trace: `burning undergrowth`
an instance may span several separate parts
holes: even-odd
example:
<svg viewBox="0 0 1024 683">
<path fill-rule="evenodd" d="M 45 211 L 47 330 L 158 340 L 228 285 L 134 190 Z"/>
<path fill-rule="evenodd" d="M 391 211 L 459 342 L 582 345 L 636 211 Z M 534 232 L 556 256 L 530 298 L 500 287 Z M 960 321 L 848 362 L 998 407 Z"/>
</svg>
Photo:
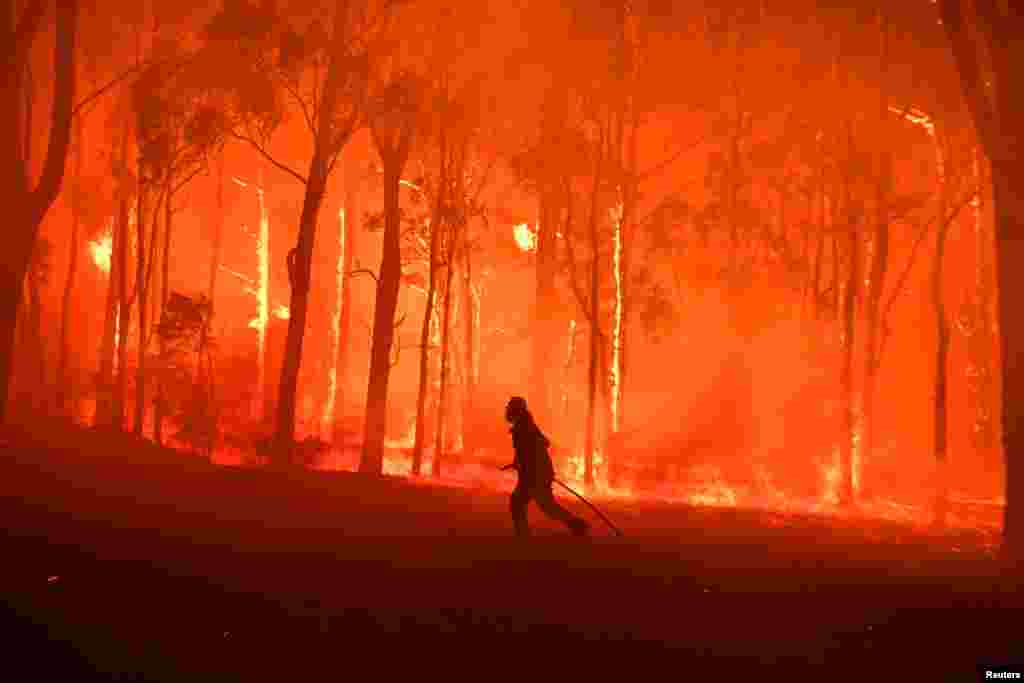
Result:
<svg viewBox="0 0 1024 683">
<path fill-rule="evenodd" d="M 624 481 L 609 485 L 602 459 L 598 454 L 598 478 L 590 487 L 584 483 L 582 456 L 571 457 L 561 480 L 593 501 L 625 505 L 649 503 L 759 511 L 785 517 L 817 517 L 850 523 L 880 521 L 898 524 L 929 533 L 940 529 L 935 522 L 933 508 L 927 504 L 906 502 L 884 497 L 861 499 L 851 507 L 842 507 L 832 493 L 836 476 L 834 465 L 820 466 L 820 494 L 800 495 L 781 487 L 764 467 L 758 467 L 744 484 L 730 481 L 719 467 L 707 464 L 675 469 L 672 477 L 657 483 Z M 445 462 L 441 477 L 411 476 L 412 462 L 409 449 L 387 449 L 382 467 L 385 475 L 405 478 L 418 485 L 454 487 L 492 493 L 508 493 L 516 483 L 514 475 L 499 471 L 484 452 L 480 462 Z M 950 532 L 973 531 L 982 534 L 993 544 L 1001 526 L 1003 503 L 1000 499 L 979 499 L 953 495 L 945 526 Z M 357 472 L 360 452 L 354 443 L 343 449 L 323 449 L 313 466 L 316 470 Z M 434 456 L 429 450 L 424 456 L 422 471 L 430 473 Z M 555 494 L 566 499 L 573 496 L 559 488 Z"/>
</svg>

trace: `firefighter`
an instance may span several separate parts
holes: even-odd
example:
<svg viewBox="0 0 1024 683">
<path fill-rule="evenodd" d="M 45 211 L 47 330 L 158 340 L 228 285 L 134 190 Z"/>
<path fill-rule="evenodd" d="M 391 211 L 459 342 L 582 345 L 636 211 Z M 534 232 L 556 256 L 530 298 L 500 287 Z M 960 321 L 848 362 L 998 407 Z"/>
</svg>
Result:
<svg viewBox="0 0 1024 683">
<path fill-rule="evenodd" d="M 516 469 L 518 473 L 518 483 L 511 496 L 510 505 L 516 536 L 528 536 L 530 531 L 527 519 L 527 506 L 532 499 L 544 513 L 551 518 L 562 522 L 577 536 L 587 535 L 589 526 L 585 521 L 566 510 L 555 501 L 552 489 L 554 470 L 548 449 L 551 444 L 535 423 L 524 398 L 515 396 L 508 401 L 505 413 L 506 420 L 510 423 L 515 454 L 514 463 L 504 466 L 502 470 Z"/>
</svg>

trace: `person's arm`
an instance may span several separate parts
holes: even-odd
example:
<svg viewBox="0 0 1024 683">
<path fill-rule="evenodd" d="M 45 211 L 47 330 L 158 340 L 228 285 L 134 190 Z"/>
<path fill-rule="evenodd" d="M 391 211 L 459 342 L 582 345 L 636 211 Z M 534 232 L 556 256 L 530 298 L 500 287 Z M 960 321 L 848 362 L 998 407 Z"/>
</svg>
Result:
<svg viewBox="0 0 1024 683">
<path fill-rule="evenodd" d="M 506 471 L 514 469 L 519 470 L 521 465 L 521 461 L 520 454 L 521 450 L 520 437 L 514 430 L 512 435 L 513 439 L 514 458 L 513 462 L 501 468 L 502 471 Z"/>
</svg>

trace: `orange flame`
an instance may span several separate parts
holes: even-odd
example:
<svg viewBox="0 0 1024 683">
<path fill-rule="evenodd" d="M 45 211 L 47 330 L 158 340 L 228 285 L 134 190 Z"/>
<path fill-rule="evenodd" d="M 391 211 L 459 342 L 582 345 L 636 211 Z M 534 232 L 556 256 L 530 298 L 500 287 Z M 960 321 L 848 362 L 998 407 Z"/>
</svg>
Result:
<svg viewBox="0 0 1024 683">
<path fill-rule="evenodd" d="M 622 263 L 622 223 L 624 216 L 624 204 L 620 201 L 612 210 L 611 215 L 613 226 L 613 270 L 615 289 L 615 302 L 613 318 L 612 357 L 610 377 L 611 391 L 611 431 L 616 433 L 620 430 L 621 373 L 622 366 L 621 349 L 623 332 L 622 323 L 624 304 L 623 300 Z"/>
<path fill-rule="evenodd" d="M 106 231 L 99 237 L 95 240 L 89 242 L 88 247 L 95 265 L 106 274 L 110 273 L 112 253 L 113 227 L 111 223 Z"/>
<path fill-rule="evenodd" d="M 338 240 L 339 250 L 336 271 L 336 294 L 335 309 L 331 319 L 331 325 L 330 368 L 328 376 L 328 391 L 321 418 L 321 426 L 325 440 L 330 440 L 332 433 L 332 426 L 334 418 L 337 393 L 337 357 L 341 336 L 341 326 L 340 321 L 344 295 L 345 274 L 344 270 L 346 239 L 346 215 L 343 207 L 339 211 L 339 229 Z"/>
<path fill-rule="evenodd" d="M 513 232 L 514 238 L 519 248 L 525 252 L 534 252 L 537 248 L 537 232 L 530 228 L 531 227 L 526 223 L 514 225 Z"/>
<path fill-rule="evenodd" d="M 288 307 L 284 305 L 279 305 L 273 310 L 273 315 L 279 319 L 285 320 L 290 318 L 290 311 Z"/>
</svg>

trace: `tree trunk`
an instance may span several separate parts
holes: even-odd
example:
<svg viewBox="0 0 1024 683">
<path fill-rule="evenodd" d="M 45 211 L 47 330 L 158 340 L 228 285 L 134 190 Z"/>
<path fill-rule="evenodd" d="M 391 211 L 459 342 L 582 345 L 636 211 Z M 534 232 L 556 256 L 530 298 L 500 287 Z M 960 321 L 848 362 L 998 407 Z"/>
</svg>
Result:
<svg viewBox="0 0 1024 683">
<path fill-rule="evenodd" d="M 129 328 L 132 303 L 128 293 L 129 246 L 129 224 L 131 214 L 127 196 L 123 196 L 120 203 L 120 217 L 118 224 L 120 235 L 118 242 L 118 258 L 120 266 L 118 272 L 118 313 L 116 349 L 117 353 L 116 383 L 114 389 L 112 424 L 119 430 L 124 429 L 125 405 L 127 390 L 128 368 L 127 369 Z"/>
<path fill-rule="evenodd" d="M 556 280 L 558 272 L 557 252 L 558 248 L 557 236 L 562 208 L 560 200 L 561 189 L 557 171 L 552 168 L 541 179 L 539 202 L 539 219 L 537 227 L 536 287 L 531 318 L 531 360 L 529 382 L 529 403 L 536 420 L 541 424 L 550 424 L 555 415 L 551 402 L 550 386 L 553 382 L 549 361 L 549 349 L 559 341 L 560 324 L 551 313 L 559 308 Z M 558 148 L 560 138 L 567 124 L 569 100 L 568 90 L 562 81 L 563 77 L 558 71 L 554 82 L 546 93 L 543 113 L 541 146 L 549 150 Z"/>
<path fill-rule="evenodd" d="M 294 443 L 297 391 L 308 305 L 313 247 L 318 216 L 326 185 L 326 164 L 322 157 L 323 152 L 318 150 L 314 156 L 300 220 L 298 244 L 288 255 L 288 268 L 291 291 L 288 325 L 277 406 L 277 422 L 275 438 L 275 454 L 281 464 L 292 464 L 292 453 Z"/>
<path fill-rule="evenodd" d="M 941 17 L 958 67 L 963 93 L 991 164 L 997 252 L 995 278 L 998 284 L 998 329 L 1002 370 L 1001 398 L 1002 442 L 1006 467 L 1006 506 L 1004 514 L 1002 556 L 1019 569 L 1024 563 L 1024 470 L 1016 461 L 1024 451 L 1024 361 L 1024 316 L 1019 315 L 1014 301 L 1020 290 L 1020 264 L 1024 262 L 1024 164 L 1021 160 L 1021 141 L 1024 137 L 1024 92 L 1014 84 L 1016 66 L 1024 53 L 1020 42 L 1014 40 L 1024 26 L 1019 14 L 1012 5 L 1005 11 L 1002 3 L 964 3 L 959 0 L 940 0 Z M 971 31 L 964 20 L 965 4 L 983 30 Z M 979 53 L 986 49 L 991 71 L 983 68 Z M 984 86 L 987 80 L 995 80 L 991 92 Z"/>
<path fill-rule="evenodd" d="M 43 244 L 43 240 L 37 239 L 26 280 L 30 304 L 26 321 L 26 337 L 29 342 L 29 355 L 32 372 L 31 381 L 31 404 L 37 414 L 47 414 L 48 410 L 46 371 L 46 347 L 42 331 L 42 287 L 44 276 L 43 270 L 47 267 L 44 261 L 45 256 L 38 250 Z"/>
<path fill-rule="evenodd" d="M 464 385 L 462 407 L 463 443 L 463 453 L 466 458 L 471 458 L 475 451 L 475 434 L 476 418 L 474 407 L 477 379 L 474 350 L 477 336 L 475 327 L 478 323 L 478 315 L 473 294 L 472 265 L 472 255 L 467 239 L 464 249 L 464 263 L 462 289 L 465 324 L 464 328 L 465 332 L 463 354 Z"/>
<path fill-rule="evenodd" d="M 448 254 L 443 295 L 443 310 L 441 336 L 440 361 L 441 367 L 435 438 L 435 446 L 432 464 L 432 477 L 441 477 L 441 463 L 445 450 L 446 427 L 448 394 L 449 354 L 449 344 L 451 328 L 452 298 L 452 285 L 455 270 L 453 257 L 455 249 L 450 247 Z M 454 233 L 456 225 L 448 227 Z M 450 234 L 449 239 L 454 240 L 456 235 Z"/>
<path fill-rule="evenodd" d="M 304 195 L 297 246 L 289 252 L 287 261 L 291 292 L 288 323 L 278 399 L 276 429 L 274 439 L 276 456 L 285 464 L 291 464 L 294 447 L 296 402 L 304 336 L 307 316 L 314 241 L 318 218 L 331 167 L 352 132 L 336 130 L 334 121 L 343 84 L 343 59 L 340 48 L 330 58 L 319 102 L 319 121 L 324 122 L 315 132 L 314 149 Z M 347 18 L 345 3 L 339 2 L 335 8 L 333 31 L 334 40 L 341 42 Z"/>
<path fill-rule="evenodd" d="M 136 218 L 136 284 L 135 288 L 139 306 L 137 360 L 135 390 L 135 407 L 133 417 L 133 433 L 138 436 L 142 435 L 146 411 L 145 398 L 145 382 L 147 346 L 148 301 L 149 289 L 146 268 L 146 227 L 148 216 L 146 203 L 149 193 L 149 188 L 140 184 L 137 201 Z M 156 244 L 155 234 L 151 235 L 152 246 Z M 141 179 L 142 171 L 140 166 L 139 173 Z"/>
<path fill-rule="evenodd" d="M 889 224 L 888 205 L 892 184 L 892 158 L 887 145 L 888 95 L 886 82 L 888 65 L 888 26 L 884 8 L 879 7 L 878 14 L 880 49 L 880 65 L 879 120 L 881 149 L 877 155 L 877 173 L 875 188 L 875 226 L 866 305 L 866 338 L 863 377 L 862 433 L 858 451 L 862 474 L 868 474 L 859 479 L 862 483 L 875 481 L 871 475 L 874 453 L 875 431 L 874 409 L 877 376 L 880 362 L 879 335 L 879 317 L 881 300 L 885 290 L 889 253 Z M 870 498 L 873 494 L 873 485 L 862 486 L 861 494 Z"/>
<path fill-rule="evenodd" d="M 378 145 L 384 164 L 385 190 L 385 226 L 383 238 L 382 259 L 376 290 L 373 331 L 364 433 L 364 445 L 359 467 L 360 473 L 382 474 L 384 441 L 386 434 L 387 410 L 387 393 L 391 363 L 391 354 L 394 336 L 394 318 L 401 278 L 399 182 L 408 155 L 407 148 L 397 153 L 393 150 L 383 149 Z"/>
<path fill-rule="evenodd" d="M 99 367 L 97 383 L 97 398 L 93 426 L 109 426 L 112 421 L 115 347 L 117 330 L 118 306 L 118 274 L 117 253 L 118 247 L 119 231 L 115 226 L 115 219 L 112 217 L 110 226 L 111 232 L 111 243 L 110 266 L 107 276 L 107 292 L 105 306 L 104 325 L 99 354 Z"/>
<path fill-rule="evenodd" d="M 1002 442 L 1006 467 L 1003 553 L 1006 558 L 1018 564 L 1024 562 L 1024 467 L 1018 462 L 1024 453 L 1024 316 L 1020 316 L 1018 298 L 1021 287 L 1021 265 L 1024 261 L 1024 204 L 1020 188 L 1024 187 L 1024 163 L 1018 159 L 992 162 L 993 199 L 997 234 L 997 268 L 1000 350 L 1002 369 Z"/>
<path fill-rule="evenodd" d="M 41 222 L 61 189 L 70 140 L 75 79 L 75 42 L 78 18 L 78 3 L 74 0 L 56 3 L 56 19 L 52 108 L 46 157 L 36 187 L 30 187 L 31 174 L 22 155 L 10 152 L 19 148 L 21 133 L 34 124 L 23 120 L 18 102 L 23 94 L 23 70 L 30 60 L 31 45 L 41 30 L 45 4 L 32 3 L 16 24 L 13 14 L 6 13 L 0 25 L 0 37 L 10 54 L 5 64 L 0 65 L 0 97 L 7 105 L 0 108 L 0 131 L 6 152 L 0 163 L 0 182 L 8 193 L 8 221 L 15 228 L 9 231 L 0 261 L 0 287 L 5 291 L 0 297 L 0 424 L 6 422 L 13 361 L 13 346 L 23 283 L 38 236 Z"/>
<path fill-rule="evenodd" d="M 325 441 L 332 440 L 337 432 L 337 422 L 339 418 L 339 411 L 337 407 L 338 387 L 342 377 L 338 367 L 342 332 L 341 324 L 342 310 L 344 306 L 346 285 L 346 264 L 347 222 L 348 216 L 345 210 L 344 199 L 338 211 L 338 232 L 334 284 L 334 309 L 329 322 L 330 340 L 328 364 L 329 370 L 327 381 L 324 410 L 321 416 L 321 432 Z"/>
<path fill-rule="evenodd" d="M 431 328 L 436 306 L 437 252 L 441 227 L 439 219 L 442 193 L 439 189 L 435 217 L 431 224 L 430 250 L 428 272 L 428 282 L 423 320 L 420 333 L 419 378 L 417 394 L 415 431 L 412 459 L 412 475 L 417 476 L 421 473 L 424 446 L 429 436 L 426 432 L 426 402 L 430 381 L 430 356 Z M 439 183 L 439 188 L 444 184 Z"/>
<path fill-rule="evenodd" d="M 857 466 L 857 420 L 854 390 L 854 360 L 856 324 L 856 304 L 861 282 L 861 243 L 858 227 L 859 217 L 852 213 L 849 179 L 844 177 L 844 214 L 848 260 L 847 278 L 842 297 L 843 325 L 842 358 L 840 371 L 841 415 L 839 504 L 845 507 L 854 505 L 856 492 L 855 473 Z"/>
<path fill-rule="evenodd" d="M 12 364 L 15 342 L 15 329 L 22 296 L 23 273 L 20 277 L 13 268 L 5 268 L 0 271 L 0 320 L 4 324 L 0 326 L 0 377 L 7 377 L 2 397 L 5 402 L 13 369 Z"/>
<path fill-rule="evenodd" d="M 938 226 L 935 257 L 931 275 L 931 294 L 936 320 L 936 335 L 935 373 L 933 401 L 933 445 L 936 462 L 936 486 L 934 494 L 936 524 L 942 526 L 946 525 L 949 506 L 948 417 L 947 407 L 948 385 L 948 356 L 950 341 L 950 329 L 944 301 L 943 288 L 944 257 L 950 222 L 945 220 L 948 207 L 946 184 L 943 179 L 941 214 L 942 219 Z"/>
<path fill-rule="evenodd" d="M 599 378 L 599 369 L 601 349 L 600 340 L 600 316 L 599 239 L 597 225 L 597 216 L 599 204 L 599 190 L 602 181 L 603 159 L 605 140 L 599 142 L 600 147 L 594 174 L 589 221 L 592 260 L 589 299 L 590 345 L 588 379 L 587 411 L 585 425 L 584 466 L 584 483 L 587 488 L 592 487 L 594 483 L 594 466 L 596 442 L 596 402 Z"/>
<path fill-rule="evenodd" d="M 164 206 L 164 225 L 160 295 L 157 317 L 158 322 L 162 315 L 170 296 L 169 281 L 169 270 L 173 217 L 173 193 L 169 180 Z M 202 331 L 201 347 L 205 348 L 206 340 L 212 315 L 212 298 L 216 281 L 216 275 L 219 267 L 222 232 L 223 200 L 223 164 L 221 164 L 221 172 L 218 188 L 218 222 L 215 228 L 214 247 L 214 254 L 209 286 L 211 306 L 206 323 Z M 166 417 L 166 391 L 162 380 L 157 381 L 157 394 L 154 400 L 154 438 L 158 444 L 162 444 L 163 432 L 163 422 Z M 157 235 L 155 218 L 152 238 L 155 245 Z M 165 355 L 166 349 L 161 341 L 161 356 Z"/>
<path fill-rule="evenodd" d="M 75 142 L 74 186 L 71 201 L 72 216 L 68 267 L 62 299 L 61 310 L 61 322 L 57 384 L 57 410 L 66 417 L 74 418 L 75 414 L 73 407 L 76 403 L 76 387 L 72 385 L 70 366 L 70 331 L 72 318 L 73 296 L 77 277 L 80 242 L 80 227 L 82 192 L 81 188 L 84 151 L 84 130 L 83 117 L 79 116 L 76 121 Z"/>
<path fill-rule="evenodd" d="M 346 174 L 344 191 L 345 233 L 344 283 L 343 287 L 339 325 L 339 339 L 336 363 L 336 389 L 333 442 L 337 445 L 341 443 L 347 397 L 344 389 L 348 377 L 352 344 L 352 326 L 351 322 L 352 310 L 351 274 L 357 243 L 356 233 L 359 225 L 358 221 L 359 211 L 357 202 L 359 187 L 355 171 Z"/>
</svg>

